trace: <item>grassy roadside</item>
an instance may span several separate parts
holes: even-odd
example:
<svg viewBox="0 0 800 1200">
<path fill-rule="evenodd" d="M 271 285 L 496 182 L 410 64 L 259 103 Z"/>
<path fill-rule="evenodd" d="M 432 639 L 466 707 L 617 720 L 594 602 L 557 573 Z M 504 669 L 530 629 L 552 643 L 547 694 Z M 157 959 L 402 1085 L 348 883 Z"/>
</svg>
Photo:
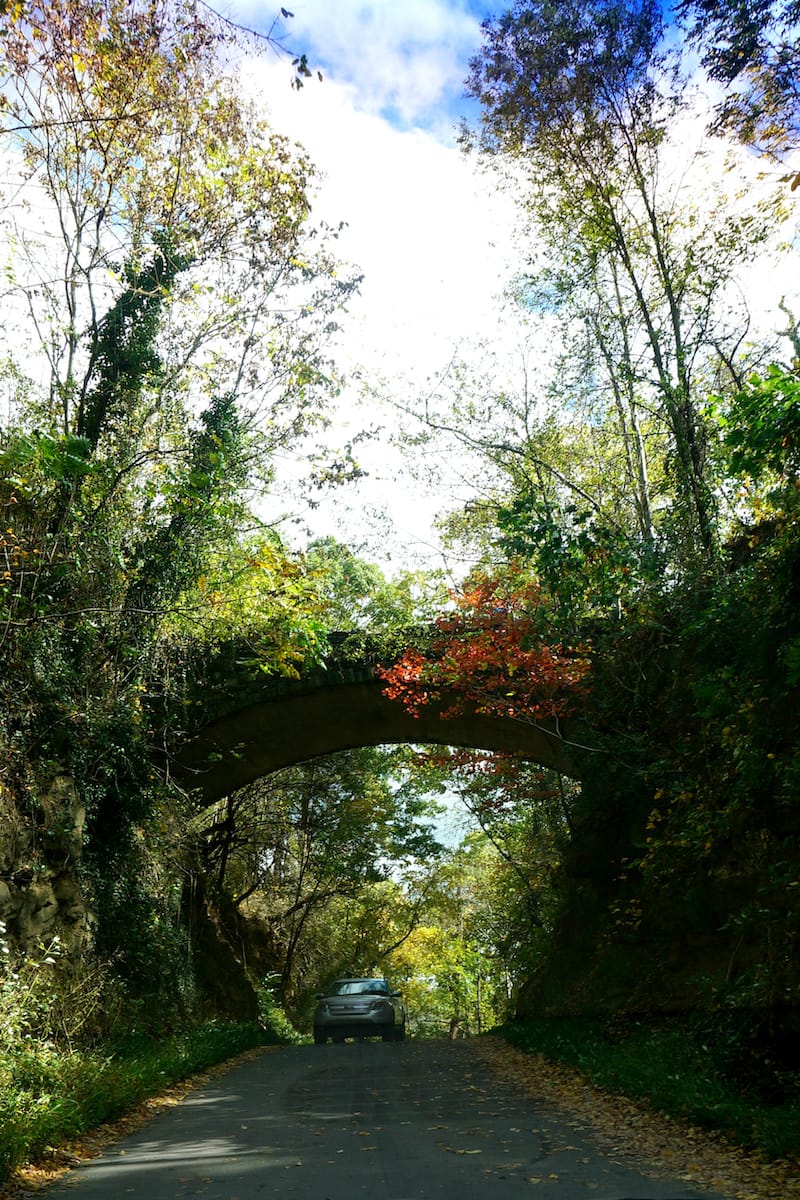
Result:
<svg viewBox="0 0 800 1200">
<path fill-rule="evenodd" d="M 593 1083 L 612 1092 L 645 1101 L 664 1113 L 722 1133 L 739 1145 L 775 1160 L 800 1156 L 800 1075 L 781 1069 L 764 1046 L 755 1041 L 741 1028 L 689 1019 L 668 1019 L 655 1026 L 647 1022 L 622 1017 L 609 1021 L 574 1018 L 549 1018 L 508 1025 L 492 1031 L 515 1047 L 578 1068 Z"/>
<path fill-rule="evenodd" d="M 258 1024 L 207 1022 L 160 1039 L 136 1036 L 90 1051 L 67 1051 L 35 1042 L 20 1048 L 0 1062 L 0 1183 L 15 1169 L 73 1140 L 104 1123 L 117 1118 L 144 1100 L 164 1092 L 169 1086 L 255 1046 L 286 1040 L 274 1031 Z"/>
</svg>

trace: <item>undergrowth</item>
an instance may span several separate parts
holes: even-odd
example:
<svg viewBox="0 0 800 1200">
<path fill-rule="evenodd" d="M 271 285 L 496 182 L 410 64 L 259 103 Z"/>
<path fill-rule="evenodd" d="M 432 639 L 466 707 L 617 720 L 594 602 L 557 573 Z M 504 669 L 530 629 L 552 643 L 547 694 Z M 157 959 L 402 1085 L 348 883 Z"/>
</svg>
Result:
<svg viewBox="0 0 800 1200">
<path fill-rule="evenodd" d="M 208 1022 L 184 1032 L 157 1039 L 131 1035 L 116 1044 L 90 1050 L 66 1050 L 50 1045 L 32 1042 L 7 1055 L 0 1065 L 0 1179 L 6 1177 L 15 1167 L 38 1158 L 103 1123 L 119 1117 L 139 1103 L 192 1074 L 254 1046 L 272 1040 L 257 1023 L 240 1024 Z"/>
<path fill-rule="evenodd" d="M 196 1073 L 257 1045 L 291 1043 L 301 1040 L 267 987 L 260 989 L 260 1021 L 243 1023 L 208 1021 L 166 1036 L 129 1032 L 90 1048 L 68 1048 L 50 1041 L 28 1037 L 7 1048 L 0 1062 L 0 1181 L 25 1162 L 35 1161 L 50 1151 L 131 1110 L 136 1105 Z"/>
<path fill-rule="evenodd" d="M 564 1017 L 539 1019 L 507 1025 L 494 1031 L 520 1049 L 578 1068 L 596 1085 L 637 1100 L 646 1100 L 656 1109 L 720 1132 L 744 1149 L 755 1150 L 772 1159 L 800 1156 L 800 1077 L 796 1072 L 782 1071 L 755 1051 L 743 1031 L 697 1018 L 665 1020 L 656 1025 L 633 1019 L 596 1020 Z"/>
<path fill-rule="evenodd" d="M 99 963 L 89 963 L 80 971 L 58 971 L 60 948 L 56 940 L 20 963 L 14 961 L 0 921 L 0 1181 L 22 1164 L 38 1160 L 49 1152 L 118 1117 L 176 1083 L 255 1046 L 301 1041 L 286 1017 L 275 994 L 274 980 L 266 979 L 258 988 L 259 1019 L 246 1022 L 195 1019 L 189 1014 L 125 1000 L 123 989 Z"/>
</svg>

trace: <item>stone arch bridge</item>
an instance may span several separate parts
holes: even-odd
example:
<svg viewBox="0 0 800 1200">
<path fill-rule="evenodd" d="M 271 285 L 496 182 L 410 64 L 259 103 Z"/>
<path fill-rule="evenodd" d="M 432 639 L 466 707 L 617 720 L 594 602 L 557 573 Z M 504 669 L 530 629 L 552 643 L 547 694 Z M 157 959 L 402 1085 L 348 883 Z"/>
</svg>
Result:
<svg viewBox="0 0 800 1200">
<path fill-rule="evenodd" d="M 316 670 L 297 680 L 266 678 L 254 684 L 252 671 L 231 670 L 224 681 L 224 704 L 209 721 L 181 744 L 170 764 L 170 775 L 202 805 L 210 804 L 257 779 L 282 768 L 337 751 L 378 744 L 437 744 L 517 753 L 525 759 L 579 779 L 581 775 L 581 751 L 573 739 L 573 728 L 549 719 L 533 723 L 472 713 L 445 719 L 434 704 L 413 718 L 398 701 L 384 697 L 374 658 L 368 649 L 359 657 L 343 661 L 335 655 L 325 668 Z"/>
</svg>

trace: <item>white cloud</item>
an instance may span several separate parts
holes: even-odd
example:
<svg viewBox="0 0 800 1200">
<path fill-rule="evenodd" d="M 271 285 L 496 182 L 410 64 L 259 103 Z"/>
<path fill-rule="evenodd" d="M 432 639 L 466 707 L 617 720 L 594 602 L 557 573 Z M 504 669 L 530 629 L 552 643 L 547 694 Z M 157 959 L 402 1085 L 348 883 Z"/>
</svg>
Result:
<svg viewBox="0 0 800 1200">
<path fill-rule="evenodd" d="M 331 77 L 295 92 L 288 86 L 285 67 L 259 59 L 248 64 L 247 74 L 253 93 L 264 99 L 275 129 L 301 142 L 323 174 L 314 214 L 330 223 L 347 222 L 336 251 L 365 274 L 361 292 L 344 323 L 343 363 L 401 382 L 409 399 L 423 390 L 428 377 L 444 369 L 457 350 L 485 338 L 497 340 L 500 335 L 498 298 L 510 273 L 513 204 L 453 146 L 420 129 L 400 130 L 382 116 L 359 107 L 353 83 L 341 84 Z M 387 501 L 398 539 L 407 547 L 416 542 L 422 553 L 430 554 L 432 516 L 445 500 L 424 497 L 418 482 L 402 478 L 402 463 L 388 447 L 365 450 L 370 476 L 352 497 L 337 495 L 313 515 L 313 527 L 346 539 L 371 534 L 363 514 Z M 366 413 L 346 403 L 337 416 L 337 431 L 347 437 L 362 424 L 387 423 L 387 412 Z M 387 533 L 378 518 L 372 523 L 374 544 L 386 547 Z"/>
<path fill-rule="evenodd" d="M 509 274 L 512 203 L 478 174 L 455 146 L 455 129 L 467 106 L 462 95 L 470 58 L 480 46 L 480 11 L 473 0 L 345 0 L 300 0 L 286 5 L 295 15 L 283 25 L 288 47 L 307 54 L 310 67 L 322 69 L 324 82 L 311 78 L 299 92 L 290 89 L 290 64 L 263 56 L 247 65 L 254 93 L 265 100 L 275 129 L 298 140 L 324 174 L 314 214 L 330 223 L 348 222 L 336 249 L 365 275 L 360 295 L 352 305 L 342 338 L 343 362 L 383 376 L 409 400 L 422 392 L 428 377 L 444 369 L 457 349 L 500 334 L 497 299 Z M 314 528 L 352 541 L 362 534 L 381 550 L 380 559 L 411 557 L 413 544 L 429 556 L 433 515 L 447 504 L 444 496 L 425 496 L 419 482 L 404 475 L 403 462 L 390 446 L 361 447 L 370 476 L 355 489 L 334 496 L 312 515 Z M 395 418 L 385 411 L 366 412 L 345 399 L 337 414 L 336 431 L 347 438 L 362 425 L 391 423 Z M 244 24 L 263 26 L 264 11 L 251 0 L 238 0 L 231 15 Z M 379 512 L 386 505 L 395 529 L 393 551 Z"/>
<path fill-rule="evenodd" d="M 329 80 L 294 91 L 287 86 L 284 70 L 257 60 L 247 68 L 253 92 L 265 99 L 275 129 L 299 140 L 323 174 L 315 213 L 331 223 L 346 222 L 337 250 L 365 274 L 362 296 L 354 306 L 354 317 L 359 323 L 357 352 L 362 361 L 374 366 L 394 357 L 429 372 L 448 360 L 456 343 L 489 333 L 497 315 L 497 297 L 506 283 L 511 257 L 512 202 L 456 148 L 419 129 L 400 131 L 380 116 L 360 110 L 353 97 L 353 86 Z"/>
<path fill-rule="evenodd" d="M 450 139 L 456 114 L 453 106 L 461 95 L 468 61 L 480 42 L 479 19 L 466 0 L 341 0 L 333 5 L 327 0 L 302 0 L 290 6 L 294 17 L 283 23 L 288 47 L 306 52 L 311 67 L 320 68 L 338 84 L 351 84 L 355 107 L 365 113 L 382 113 L 404 127 L 437 128 L 442 136 Z M 249 0 L 238 0 L 231 15 L 245 23 L 263 22 L 263 8 Z"/>
</svg>

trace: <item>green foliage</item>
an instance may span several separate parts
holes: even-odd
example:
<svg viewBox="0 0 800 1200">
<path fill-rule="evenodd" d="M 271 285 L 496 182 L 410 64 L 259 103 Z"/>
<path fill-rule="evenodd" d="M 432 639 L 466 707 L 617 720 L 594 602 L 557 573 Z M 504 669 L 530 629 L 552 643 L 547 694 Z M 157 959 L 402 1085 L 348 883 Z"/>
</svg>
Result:
<svg viewBox="0 0 800 1200">
<path fill-rule="evenodd" d="M 797 32 L 800 10 L 795 0 L 764 0 L 757 4 L 731 4 L 721 0 L 681 0 L 676 9 L 679 19 L 688 24 L 692 40 L 700 49 L 702 62 L 712 79 L 723 84 L 725 90 L 717 106 L 715 132 L 733 133 L 746 143 L 766 153 L 781 156 L 797 145 L 800 128 L 800 112 L 796 83 L 798 65 Z M 800 176 L 789 175 L 797 188 Z"/>
<path fill-rule="evenodd" d="M 762 377 L 756 376 L 726 402 L 717 400 L 715 409 L 721 432 L 721 441 L 729 471 L 736 477 L 749 476 L 757 486 L 772 478 L 776 483 L 795 486 L 800 467 L 800 378 L 773 364 Z"/>
<path fill-rule="evenodd" d="M 493 964 L 490 973 L 495 989 L 501 984 L 508 995 L 542 964 L 552 937 L 554 920 L 561 900 L 561 861 L 571 833 L 572 810 L 577 789 L 572 782 L 513 756 L 451 749 L 421 751 L 414 766 L 418 787 L 434 790 L 437 784 L 458 800 L 481 831 L 466 836 L 442 870 L 453 872 L 455 890 L 470 897 L 470 925 L 475 944 Z"/>
<path fill-rule="evenodd" d="M 742 315 L 731 306 L 728 285 L 768 236 L 773 216 L 753 198 L 748 208 L 710 179 L 698 159 L 686 164 L 677 183 L 671 161 L 686 152 L 671 143 L 671 128 L 689 109 L 685 80 L 663 67 L 660 8 L 650 3 L 598 3 L 585 7 L 520 0 L 507 13 L 484 24 L 484 47 L 473 63 L 468 87 L 483 109 L 474 139 L 498 177 L 513 180 L 530 236 L 529 259 L 517 289 L 520 301 L 540 318 L 540 326 L 565 345 L 554 373 L 556 448 L 544 453 L 536 405 L 526 401 L 525 444 L 510 447 L 508 437 L 477 437 L 495 452 L 501 446 L 527 468 L 527 488 L 518 490 L 535 511 L 532 532 L 553 542 L 553 523 L 566 533 L 565 500 L 596 520 L 603 541 L 630 539 L 629 558 L 665 545 L 671 558 L 684 565 L 713 561 L 717 551 L 716 491 L 702 409 L 708 378 L 740 379 L 748 369 L 742 353 Z M 582 457 L 568 458 L 577 413 Z M 603 455 L 600 473 L 591 471 L 589 455 Z"/>
<path fill-rule="evenodd" d="M 145 1099 L 165 1093 L 170 1085 L 236 1054 L 263 1043 L 263 1031 L 256 1025 L 208 1022 L 183 1032 L 154 1039 L 132 1036 L 117 1046 L 105 1046 L 95 1052 L 58 1050 L 51 1045 L 26 1046 L 3 1058 L 0 1064 L 0 1179 L 22 1163 L 39 1158 L 47 1149 L 69 1141 L 107 1121 L 115 1119 Z"/>
<path fill-rule="evenodd" d="M 37 954 L 31 953 L 21 964 L 15 961 L 12 948 L 6 938 L 6 924 L 0 920 L 0 1050 L 4 1056 L 14 1053 L 18 1047 L 43 1030 L 51 1032 L 50 1023 L 56 989 L 55 981 L 51 969 L 59 952 L 57 940 L 49 946 L 39 945 Z"/>
<path fill-rule="evenodd" d="M 55 208 L 63 244 L 34 291 L 7 277 L 31 331 L 31 380 L 8 361 L 17 403 L 0 443 L 0 797 L 35 878 L 57 867 L 79 878 L 93 914 L 93 950 L 80 965 L 51 962 L 52 944 L 3 971 L 0 1165 L 124 1109 L 158 1083 L 259 1039 L 294 1040 L 281 1005 L 307 1019 L 313 992 L 335 971 L 384 969 L 403 986 L 417 1032 L 476 1032 L 503 1018 L 570 928 L 602 942 L 616 967 L 663 927 L 725 935 L 725 970 L 689 982 L 712 1010 L 772 1009 L 796 1000 L 800 902 L 796 847 L 798 630 L 798 379 L 775 367 L 743 386 L 742 318 L 725 307 L 733 272 L 767 236 L 769 218 L 712 196 L 697 206 L 662 188 L 671 122 L 684 100 L 657 71 L 661 12 L 650 1 L 580 6 L 524 0 L 488 23 L 468 86 L 485 106 L 481 145 L 529 180 L 525 214 L 550 261 L 526 263 L 517 291 L 529 313 L 565 327 L 564 352 L 537 390 L 500 388 L 455 369 L 454 436 L 485 454 L 493 474 L 481 503 L 450 522 L 455 535 L 524 580 L 539 632 L 592 650 L 595 741 L 582 792 L 513 760 L 444 756 L 410 779 L 407 752 L 362 750 L 284 771 L 198 815 L 151 763 L 228 697 L 230 668 L 292 677 L 320 659 L 330 629 L 351 628 L 359 654 L 377 628 L 381 650 L 443 603 L 440 579 L 409 573 L 393 581 L 330 538 L 297 555 L 251 517 L 248 498 L 269 482 L 274 454 L 312 431 L 335 381 L 322 345 L 333 311 L 353 290 L 309 225 L 309 162 L 254 116 L 214 58 L 225 36 L 191 4 L 59 3 L 3 8 L 3 127 L 30 180 Z M 688 1084 L 669 1069 L 681 1039 L 672 1029 L 627 1051 L 616 1027 L 606 1081 L 647 1091 L 641 1063 L 658 1066 L 668 1103 L 681 1112 L 710 1111 L 736 1130 L 757 1119 L 733 1114 L 727 1085 L 742 1067 L 777 1090 L 762 1128 L 796 1114 L 796 1098 L 759 1031 L 730 1019 L 692 1032 L 714 1071 L 695 1053 Z M 255 928 L 262 1030 L 215 1026 L 172 1037 L 201 1010 L 185 907 L 195 884 L 231 937 Z M 488 661 L 499 704 L 532 677 L 528 653 L 495 663 L 500 631 L 521 633 L 511 606 L 483 593 L 463 619 L 442 669 L 480 683 Z M 456 786 L 482 829 L 445 857 L 430 828 L 435 796 L 455 767 Z M 612 823 L 618 837 L 576 903 L 563 868 L 585 832 Z M 83 846 L 67 803 L 51 801 L 52 780 L 67 775 L 87 809 Z M 555 1046 L 587 1067 L 607 1029 L 578 1042 L 559 1033 Z M 717 505 L 732 492 L 751 522 L 729 540 Z M 139 1034 L 108 1054 L 111 1036 L 132 1027 Z M 32 240 L 22 248 L 32 269 L 45 262 Z M 713 385 L 720 395 L 708 411 L 700 400 Z"/>
<path fill-rule="evenodd" d="M 266 1040 L 284 1040 L 278 1013 L 264 1026 L 214 1022 L 191 1023 L 166 988 L 167 980 L 172 990 L 185 953 L 173 963 L 156 937 L 151 944 L 147 966 L 152 983 L 153 963 L 158 962 L 166 985 L 154 1009 L 155 992 L 151 989 L 144 1000 L 138 1002 L 121 980 L 117 966 L 87 955 L 80 961 L 68 961 L 57 939 L 22 958 L 15 954 L 0 923 L 0 1180 L 17 1166 L 127 1111 L 140 1101 L 164 1091 L 172 1083 Z M 139 925 L 129 917 L 130 930 L 135 933 Z"/>
<path fill-rule="evenodd" d="M 247 499 L 269 476 L 275 447 L 312 429 L 333 378 L 322 349 L 331 314 L 352 288 L 309 223 L 310 164 L 302 153 L 268 128 L 227 76 L 218 50 L 230 42 L 231 29 L 183 3 L 81 5 L 62 0 L 11 15 L 0 50 L 10 84 L 2 105 L 0 135 L 21 172 L 19 203 L 30 185 L 47 198 L 55 232 L 45 251 L 29 239 L 7 265 L 16 323 L 28 321 L 30 380 L 10 360 L 5 375 L 16 391 L 0 441 L 0 787 L 9 811 L 27 832 L 20 844 L 26 868 L 45 876 L 53 863 L 80 876 L 85 902 L 93 908 L 95 945 L 136 997 L 151 986 L 154 954 L 178 983 L 162 998 L 171 1015 L 191 1013 L 197 1003 L 177 899 L 190 857 L 183 802 L 153 765 L 155 746 L 166 754 L 206 676 L 205 665 L 222 643 L 244 629 L 257 670 L 294 674 L 322 642 L 322 619 L 304 563 L 269 532 L 255 538 Z M 87 812 L 84 835 L 66 836 L 69 813 L 41 816 L 55 776 L 68 777 Z M 17 267 L 24 259 L 26 271 L 41 272 L 41 288 L 18 286 Z"/>
<path fill-rule="evenodd" d="M 541 578 L 554 602 L 554 616 L 572 636 L 589 618 L 606 616 L 617 608 L 622 597 L 638 586 L 645 587 L 655 573 L 660 555 L 655 546 L 640 542 L 618 527 L 610 527 L 600 515 L 573 504 L 565 505 L 556 515 L 550 506 L 543 513 L 536 497 L 524 494 L 512 497 L 497 508 L 498 545 L 510 559 L 524 561 L 535 575 Z"/>
<path fill-rule="evenodd" d="M 264 978 L 257 987 L 259 1003 L 259 1020 L 263 1033 L 263 1039 L 266 1044 L 297 1044 L 304 1040 L 292 1024 L 281 1005 L 279 998 L 280 976 L 274 974 Z"/>
<path fill-rule="evenodd" d="M 148 385 L 152 385 L 162 368 L 161 359 L 155 348 L 164 301 L 171 293 L 178 275 L 190 266 L 190 257 L 172 251 L 169 233 L 155 232 L 153 238 L 155 252 L 151 263 L 140 267 L 129 259 L 124 266 L 125 287 L 108 311 L 97 323 L 93 348 L 95 382 L 80 405 L 76 423 L 78 436 L 85 438 L 91 448 L 96 449 L 101 434 L 112 437 L 129 414 L 125 398 L 138 398 Z"/>
<path fill-rule="evenodd" d="M 509 1017 L 517 985 L 535 965 L 537 932 L 542 926 L 543 897 L 548 885 L 542 865 L 548 854 L 521 836 L 516 842 L 508 827 L 515 823 L 518 832 L 528 813 L 524 811 L 515 818 L 510 813 L 503 832 L 500 819 L 467 836 L 431 871 L 424 886 L 418 883 L 421 908 L 418 924 L 390 954 L 388 971 L 403 991 L 409 1014 L 409 1028 L 418 1036 L 472 1036 Z M 431 787 L 429 764 L 424 773 Z"/>
<path fill-rule="evenodd" d="M 484 23 L 485 46 L 482 54 L 473 60 L 469 86 L 484 108 L 484 136 L 493 147 L 510 142 L 517 147 L 554 138 L 557 129 L 588 127 L 617 103 L 626 104 L 631 94 L 647 82 L 661 31 L 661 8 L 651 0 L 594 0 L 577 10 L 567 3 L 541 3 L 537 0 L 518 0 L 509 11 Z"/>
<path fill-rule="evenodd" d="M 437 606 L 445 600 L 444 581 L 438 572 L 401 571 L 388 581 L 380 568 L 355 555 L 349 548 L 330 537 L 314 540 L 307 548 L 306 557 L 309 568 L 315 577 L 328 628 L 337 631 L 351 631 L 354 635 L 347 643 L 355 648 L 359 644 L 356 631 L 363 630 L 371 643 L 383 638 L 391 639 L 392 634 L 433 619 Z"/>
<path fill-rule="evenodd" d="M 280 975 L 280 998 L 295 1011 L 302 1010 L 308 996 L 337 970 L 374 969 L 418 919 L 413 904 L 406 904 L 391 876 L 420 860 L 431 860 L 441 852 L 428 823 L 432 806 L 428 799 L 403 786 L 406 751 L 364 748 L 319 759 L 276 773 L 232 795 L 192 823 L 200 848 L 203 871 L 215 895 L 269 931 L 272 961 L 268 965 Z"/>
<path fill-rule="evenodd" d="M 680 155 L 672 133 L 690 109 L 686 83 L 661 58 L 661 13 L 649 4 L 595 4 L 586 9 L 522 0 L 488 22 L 467 86 L 483 108 L 476 129 L 464 138 L 519 196 L 531 247 L 515 292 L 538 335 L 559 347 L 548 364 L 532 359 L 515 390 L 456 366 L 447 385 L 426 399 L 426 421 L 478 455 L 488 479 L 481 497 L 446 522 L 450 540 L 496 570 L 498 555 L 541 587 L 553 632 L 590 649 L 592 730 L 570 816 L 570 835 L 550 846 L 553 884 L 544 890 L 548 937 L 528 936 L 528 970 L 553 985 L 523 989 L 522 1004 L 541 993 L 568 1005 L 657 1003 L 658 981 L 684 1000 L 764 1009 L 797 1002 L 797 736 L 793 726 L 798 678 L 797 378 L 784 368 L 763 368 L 772 348 L 745 344 L 746 317 L 731 302 L 730 284 L 776 229 L 781 209 L 733 195 L 698 161 Z M 484 827 L 518 864 L 531 864 L 521 836 L 526 798 L 510 790 L 501 820 L 484 790 Z M 752 51 L 797 16 L 791 6 L 765 5 L 752 20 Z M 678 952 L 675 930 L 714 944 L 707 965 Z M 694 6 L 715 23 L 722 11 L 711 4 Z M 631 963 L 648 964 L 636 982 L 626 975 Z M 741 34 L 741 11 L 729 30 L 732 45 Z M 506 670 L 506 696 L 519 687 Z"/>
<path fill-rule="evenodd" d="M 24 494 L 29 494 L 33 482 L 38 476 L 49 482 L 62 483 L 88 474 L 92 470 L 90 459 L 91 445 L 87 439 L 79 435 L 68 434 L 62 437 L 37 432 L 16 434 L 7 440 L 0 454 L 0 470 L 6 487 L 20 490 Z"/>
<path fill-rule="evenodd" d="M 797 583 L 798 547 L 796 517 L 750 531 L 727 572 L 628 601 L 618 620 L 595 624 L 592 686 L 595 753 L 586 758 L 581 792 L 575 802 L 576 843 L 566 851 L 571 881 L 566 909 L 554 921 L 562 981 L 553 980 L 552 1002 L 574 1010 L 597 1003 L 658 1006 L 661 992 L 704 1007 L 715 1004 L 766 1011 L 794 1003 L 798 987 L 796 947 L 800 936 L 800 875 L 796 847 L 797 795 L 796 734 L 791 715 L 797 708 Z M 703 951 L 680 950 L 679 931 Z M 636 961 L 636 978 L 625 975 Z M 581 866 L 569 866 L 573 854 Z"/>
<path fill-rule="evenodd" d="M 432 910 L 433 924 L 420 926 L 391 960 L 391 977 L 403 994 L 409 1030 L 414 1037 L 455 1037 L 472 1036 L 495 1024 L 498 1016 L 496 965 L 472 931 L 465 929 L 460 933 Z M 465 916 L 469 910 L 467 903 L 462 911 Z"/>
</svg>

